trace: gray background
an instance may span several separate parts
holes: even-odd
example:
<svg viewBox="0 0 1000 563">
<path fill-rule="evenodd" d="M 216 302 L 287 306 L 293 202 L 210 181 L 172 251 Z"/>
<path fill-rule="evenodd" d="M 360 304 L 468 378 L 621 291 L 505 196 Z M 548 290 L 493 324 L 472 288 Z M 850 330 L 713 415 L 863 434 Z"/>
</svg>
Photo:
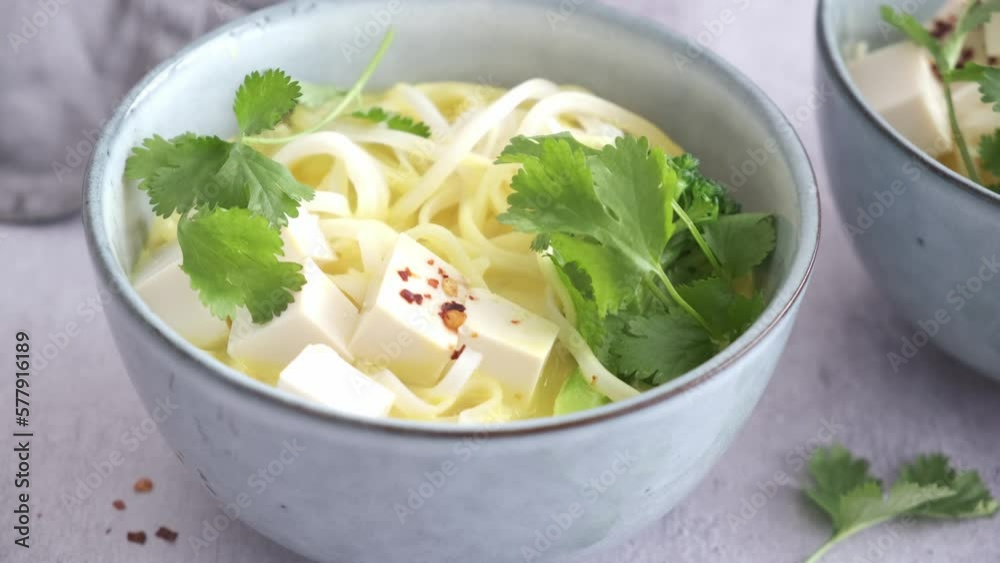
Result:
<svg viewBox="0 0 1000 563">
<path fill-rule="evenodd" d="M 890 480 L 898 465 L 920 452 L 944 450 L 962 466 L 978 468 L 993 491 L 1000 494 L 1000 455 L 997 440 L 1000 418 L 1000 385 L 985 380 L 933 349 L 924 349 L 896 373 L 886 357 L 913 331 L 893 313 L 850 249 L 846 226 L 825 197 L 823 239 L 813 281 L 787 351 L 761 403 L 731 449 L 687 501 L 629 543 L 588 562 L 799 562 L 827 538 L 829 523 L 802 501 L 797 486 L 806 479 L 800 457 L 834 430 L 837 439 L 872 460 L 875 473 Z M 104 321 L 78 218 L 36 229 L 0 225 L 0 262 L 6 269 L 2 279 L 2 338 L 11 339 L 15 330 L 29 330 L 37 346 L 50 340 L 63 350 L 32 379 L 32 429 L 36 434 L 32 462 L 33 525 L 30 551 L 11 547 L 12 450 L 11 378 L 3 377 L 0 443 L 0 562 L 297 562 L 301 560 L 236 522 L 209 547 L 195 554 L 186 541 L 221 511 L 193 474 L 181 465 L 156 433 L 149 436 L 80 505 L 66 509 L 62 501 L 99 462 L 122 447 L 121 436 L 146 416 L 127 380 Z M 802 0 L 621 1 L 615 3 L 693 36 L 704 31 L 730 7 L 735 17 L 716 34 L 703 34 L 703 41 L 754 78 L 794 120 L 815 162 L 823 190 L 828 192 L 815 122 L 815 101 L 823 96 L 813 90 L 813 2 Z M 946 562 L 984 563 L 1000 560 L 1000 520 L 882 527 L 855 538 L 827 556 L 827 561 Z M 95 21 L 131 10 L 134 17 L 122 18 L 113 40 L 126 43 L 141 35 L 155 44 L 144 53 L 151 58 L 167 55 L 177 42 L 235 13 L 210 2 L 175 3 L 172 12 L 208 14 L 189 24 L 182 14 L 165 29 L 143 32 L 145 25 L 165 21 L 152 0 L 116 3 L 61 0 L 69 4 L 15 58 L 6 42 L 0 43 L 0 68 L 26 70 L 33 51 L 67 38 L 70 22 Z M 116 72 L 122 83 L 89 91 L 85 68 L 79 82 L 49 78 L 36 69 L 30 76 L 43 79 L 30 95 L 52 91 L 81 102 L 80 92 L 94 92 L 93 115 L 67 127 L 64 138 L 35 131 L 50 157 L 33 156 L 44 180 L 49 161 L 61 160 L 91 122 L 101 120 L 127 83 L 142 73 L 144 63 L 106 61 L 103 72 Z M 125 542 L 125 530 L 145 529 L 150 536 L 162 524 L 181 533 L 174 546 L 152 537 L 144 547 Z M 6 73 L 0 84 L 0 114 L 9 140 L 10 124 L 12 92 L 18 91 Z M 0 141 L 0 174 L 11 171 L 13 155 L 31 153 L 26 143 Z M 139 476 L 150 476 L 157 486 L 152 494 L 135 496 L 130 487 Z M 73 65 L 122 56 L 118 45 L 104 59 L 99 48 Z M 772 485 L 778 471 L 791 475 L 792 484 Z M 129 509 L 119 513 L 110 506 L 117 497 L 126 500 Z M 0 16 L 4 36 L 18 23 Z M 17 2 L 31 14 L 37 2 Z M 6 191 L 16 176 L 0 176 Z M 66 58 L 56 54 L 49 59 L 65 65 Z M 1 343 L 4 358 L 13 352 Z"/>
</svg>

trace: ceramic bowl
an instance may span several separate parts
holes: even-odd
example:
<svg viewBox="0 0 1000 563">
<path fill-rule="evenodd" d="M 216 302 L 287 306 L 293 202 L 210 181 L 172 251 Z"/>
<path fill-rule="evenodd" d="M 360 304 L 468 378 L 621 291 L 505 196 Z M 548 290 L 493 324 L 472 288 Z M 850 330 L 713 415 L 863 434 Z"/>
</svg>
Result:
<svg viewBox="0 0 1000 563">
<path fill-rule="evenodd" d="M 149 410 L 167 401 L 178 406 L 160 425 L 166 440 L 230 514 L 288 548 L 319 561 L 386 562 L 563 560 L 624 540 L 669 511 L 699 482 L 741 428 L 768 382 L 792 328 L 817 247 L 819 224 L 817 192 L 809 161 L 791 126 L 768 99 L 736 70 L 680 37 L 593 3 L 465 0 L 397 2 L 353 0 L 283 4 L 254 14 L 208 35 L 160 66 L 132 91 L 109 123 L 90 167 L 85 194 L 85 226 L 100 283 L 117 297 L 105 308 L 119 349 L 136 390 Z M 231 96 L 248 71 L 277 66 L 304 80 L 349 85 L 360 72 L 388 23 L 397 30 L 396 42 L 376 74 L 374 89 L 400 81 L 459 80 L 509 86 L 535 76 L 582 85 L 655 121 L 703 161 L 709 174 L 728 179 L 732 167 L 745 167 L 747 178 L 734 192 L 748 209 L 775 212 L 779 244 L 767 267 L 769 308 L 745 335 L 711 361 L 675 381 L 630 400 L 572 416 L 479 427 L 350 418 L 286 395 L 228 368 L 182 339 L 151 313 L 130 286 L 129 273 L 143 244 L 151 217 L 145 195 L 121 180 L 129 150 L 148 134 L 174 135 L 188 130 L 226 136 L 235 131 Z M 207 528 L 201 540 L 211 544 L 212 530 Z"/>
<path fill-rule="evenodd" d="M 880 24 L 879 3 L 868 0 L 821 0 L 819 7 L 817 80 L 825 91 L 831 92 L 821 110 L 820 127 L 831 187 L 850 237 L 872 278 L 912 327 L 886 355 L 886 366 L 901 371 L 931 344 L 985 374 L 1000 379 L 1000 271 L 996 222 L 1000 219 L 1000 196 L 953 172 L 903 138 L 870 108 L 848 75 L 844 55 L 861 40 L 874 48 L 903 39 Z M 929 20 L 945 3 L 941 0 L 909 3 L 920 20 Z"/>
</svg>

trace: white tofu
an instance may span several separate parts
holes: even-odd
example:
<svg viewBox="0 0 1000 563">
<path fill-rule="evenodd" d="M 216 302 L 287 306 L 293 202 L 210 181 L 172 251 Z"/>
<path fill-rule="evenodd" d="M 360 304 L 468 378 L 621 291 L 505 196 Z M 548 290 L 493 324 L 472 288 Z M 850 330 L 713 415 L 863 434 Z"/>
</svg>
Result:
<svg viewBox="0 0 1000 563">
<path fill-rule="evenodd" d="M 254 324 L 248 311 L 241 308 L 233 320 L 227 352 L 234 358 L 251 366 L 262 368 L 282 368 L 294 359 L 308 344 L 325 344 L 347 358 L 351 358 L 347 345 L 356 326 L 358 317 L 358 310 L 343 293 L 312 260 L 307 259 L 302 270 L 307 283 L 294 295 L 295 299 L 281 315 L 262 325 Z"/>
<path fill-rule="evenodd" d="M 225 321 L 213 316 L 209 310 L 201 301 L 196 291 L 191 287 L 188 275 L 181 269 L 182 253 L 178 244 L 173 242 L 156 253 L 151 259 L 134 277 L 134 287 L 145 302 L 165 323 L 194 345 L 208 349 L 219 347 L 225 342 L 229 329 Z"/>
<path fill-rule="evenodd" d="M 332 262 L 337 258 L 319 226 L 319 218 L 315 215 L 308 213 L 300 209 L 299 217 L 289 219 L 287 226 L 282 229 L 282 233 L 284 256 L 282 260 L 303 263 L 307 258 L 319 263 L 327 263 Z"/>
<path fill-rule="evenodd" d="M 914 44 L 904 41 L 876 50 L 850 64 L 849 69 L 856 85 L 868 103 L 902 135 L 914 144 L 934 157 L 949 153 L 953 150 L 953 141 L 950 132 L 945 101 L 942 88 L 932 69 L 931 62 L 924 50 Z"/>
<path fill-rule="evenodd" d="M 305 347 L 286 368 L 281 371 L 277 384 L 278 388 L 298 396 L 329 407 L 339 412 L 372 417 L 383 417 L 388 415 L 396 398 L 392 391 L 363 374 L 340 356 L 336 351 L 322 344 L 313 344 Z"/>
<path fill-rule="evenodd" d="M 479 368 L 479 372 L 496 379 L 518 399 L 526 403 L 530 401 L 559 331 L 558 326 L 487 290 L 481 289 L 472 289 L 466 304 L 467 319 L 459 330 L 459 346 L 466 346 L 481 353 L 483 358 Z"/>
<path fill-rule="evenodd" d="M 389 369 L 407 384 L 430 386 L 436 383 L 457 346 L 457 324 L 451 328 L 446 325 L 443 312 L 450 307 L 457 309 L 451 318 L 461 320 L 468 286 L 460 273 L 435 254 L 406 235 L 400 234 L 379 276 L 378 287 L 368 291 L 365 307 L 350 346 L 355 357 Z"/>
<path fill-rule="evenodd" d="M 984 37 L 985 49 L 985 53 L 987 57 L 1000 57 L 1000 17 L 995 14 L 982 28 Z"/>
</svg>

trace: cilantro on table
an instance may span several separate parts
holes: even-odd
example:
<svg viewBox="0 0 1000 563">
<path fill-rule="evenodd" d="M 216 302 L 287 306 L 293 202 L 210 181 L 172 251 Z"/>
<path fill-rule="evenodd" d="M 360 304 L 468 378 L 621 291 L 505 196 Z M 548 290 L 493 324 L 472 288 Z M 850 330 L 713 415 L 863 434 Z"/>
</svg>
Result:
<svg viewBox="0 0 1000 563">
<path fill-rule="evenodd" d="M 882 19 L 900 31 L 916 44 L 930 52 L 942 82 L 951 130 L 965 168 L 970 178 L 980 185 L 984 185 L 958 121 L 952 89 L 954 84 L 962 82 L 978 82 L 983 102 L 994 104 L 994 111 L 1000 112 L 1000 69 L 969 63 L 961 63 L 961 54 L 968 34 L 989 22 L 995 12 L 1000 12 L 1000 0 L 984 0 L 974 2 L 968 2 L 959 15 L 951 34 L 943 39 L 937 39 L 913 16 L 886 5 L 881 7 Z M 1000 168 L 1000 156 L 994 143 L 985 147 L 981 146 L 979 155 L 983 168 L 992 173 Z M 986 186 L 996 191 L 997 186 Z"/>
<path fill-rule="evenodd" d="M 138 187 L 148 194 L 154 213 L 163 217 L 180 214 L 177 235 L 183 258 L 182 267 L 205 305 L 218 318 L 232 317 L 240 306 L 247 309 L 255 323 L 265 323 L 283 312 L 306 281 L 298 264 L 278 260 L 284 250 L 279 230 L 298 214 L 300 202 L 313 198 L 314 189 L 297 181 L 288 169 L 255 149 L 253 145 L 283 143 L 317 130 L 337 117 L 356 100 L 393 38 L 390 30 L 358 82 L 349 91 L 298 83 L 278 68 L 248 74 L 236 93 L 233 108 L 240 134 L 232 141 L 189 133 L 167 139 L 158 135 L 144 139 L 126 161 L 125 178 L 138 181 Z M 296 135 L 278 137 L 266 134 L 282 122 L 303 100 L 304 90 L 311 104 L 334 94 L 342 101 L 316 126 Z M 418 135 L 427 126 L 383 111 L 388 125 Z"/>
<path fill-rule="evenodd" d="M 751 271 L 768 257 L 775 245 L 774 223 L 770 215 L 742 214 L 721 185 L 702 176 L 695 158 L 689 155 L 671 158 L 644 139 L 625 135 L 602 149 L 587 147 L 567 134 L 513 139 L 497 161 L 522 165 L 511 182 L 510 209 L 497 219 L 516 230 L 537 235 L 532 248 L 550 257 L 574 309 L 576 328 L 605 366 L 635 386 L 659 385 L 703 363 L 737 337 L 763 312 L 764 298 L 746 289 L 753 286 Z M 677 283 L 671 278 L 683 259 L 694 273 Z M 569 380 L 560 395 L 579 391 L 579 381 Z"/>
<path fill-rule="evenodd" d="M 807 497 L 829 516 L 833 527 L 833 536 L 809 558 L 806 563 L 816 563 L 833 547 L 850 536 L 884 522 L 905 516 L 938 519 L 960 519 L 992 516 L 997 512 L 998 506 L 976 471 L 956 471 L 942 454 L 923 455 L 902 468 L 896 482 L 886 491 L 881 482 L 870 474 L 868 461 L 855 457 L 842 445 L 818 449 L 810 459 L 809 469 L 815 484 L 804 491 Z"/>
</svg>

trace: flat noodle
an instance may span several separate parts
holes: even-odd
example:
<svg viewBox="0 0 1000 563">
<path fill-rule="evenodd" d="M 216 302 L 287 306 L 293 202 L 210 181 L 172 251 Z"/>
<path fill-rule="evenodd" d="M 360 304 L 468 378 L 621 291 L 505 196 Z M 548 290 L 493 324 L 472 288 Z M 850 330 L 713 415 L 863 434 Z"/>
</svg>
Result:
<svg viewBox="0 0 1000 563">
<path fill-rule="evenodd" d="M 388 208 L 389 192 L 384 177 L 379 171 L 375 160 L 366 151 L 342 134 L 333 132 L 319 132 L 299 138 L 282 147 L 272 158 L 276 161 L 287 166 L 308 156 L 319 154 L 328 154 L 345 163 L 348 175 L 357 195 L 357 217 L 376 218 L 384 217 Z"/>
<path fill-rule="evenodd" d="M 599 118 L 608 123 L 615 124 L 623 130 L 638 136 L 646 136 L 653 145 L 663 147 L 670 155 L 679 155 L 682 151 L 675 143 L 654 125 L 647 120 L 613 103 L 588 93 L 575 91 L 564 91 L 545 98 L 534 106 L 522 122 L 519 133 L 523 135 L 536 135 L 544 132 L 544 127 L 552 117 L 570 114 L 582 114 Z"/>
<path fill-rule="evenodd" d="M 558 87 L 549 81 L 538 79 L 533 79 L 521 84 L 508 92 L 488 108 L 451 135 L 446 144 L 442 143 L 431 168 L 414 188 L 399 199 L 391 211 L 391 218 L 397 221 L 400 217 L 412 214 L 429 198 L 455 169 L 465 154 L 471 151 L 478 142 L 521 104 L 532 99 L 541 99 L 558 91 Z"/>
</svg>

